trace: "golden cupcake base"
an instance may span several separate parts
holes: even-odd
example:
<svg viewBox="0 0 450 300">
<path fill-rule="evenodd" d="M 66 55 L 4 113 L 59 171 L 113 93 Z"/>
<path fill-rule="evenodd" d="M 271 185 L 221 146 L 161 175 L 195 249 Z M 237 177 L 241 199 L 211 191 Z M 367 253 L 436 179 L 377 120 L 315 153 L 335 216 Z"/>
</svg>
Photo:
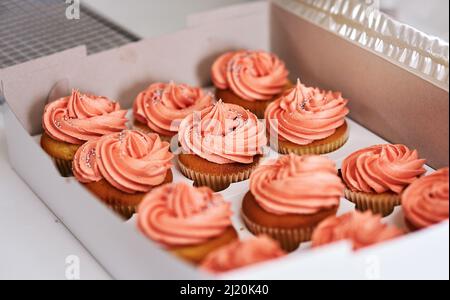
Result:
<svg viewBox="0 0 450 300">
<path fill-rule="evenodd" d="M 360 211 L 364 211 L 369 210 L 375 214 L 379 214 L 385 217 L 391 214 L 395 208 L 397 206 L 401 205 L 401 196 L 392 192 L 388 192 L 379 194 L 367 193 L 352 191 L 346 187 L 345 192 L 345 198 L 352 202 L 356 205 L 356 209 Z"/>
<path fill-rule="evenodd" d="M 116 188 L 110 184 L 104 179 L 97 182 L 89 183 L 84 184 L 88 190 L 96 196 L 105 204 L 111 209 L 128 221 L 136 212 L 139 205 L 142 201 L 147 193 L 141 193 L 129 194 L 122 191 Z M 153 188 L 172 182 L 173 178 L 173 173 L 169 170 L 164 181 L 159 185 Z"/>
<path fill-rule="evenodd" d="M 346 122 L 337 129 L 335 133 L 328 138 L 312 142 L 311 144 L 305 145 L 298 145 L 289 141 L 283 140 L 278 140 L 278 149 L 273 149 L 282 154 L 289 154 L 291 153 L 299 155 L 318 155 L 330 153 L 335 151 L 343 146 L 348 140 L 349 136 L 349 132 L 347 122 Z"/>
<path fill-rule="evenodd" d="M 197 245 L 177 247 L 169 249 L 170 253 L 184 260 L 197 265 L 201 263 L 207 256 L 207 255 L 216 250 L 233 242 L 238 239 L 238 235 L 235 229 L 231 225 L 224 233 L 217 237 L 209 240 L 201 244 Z"/>
<path fill-rule="evenodd" d="M 310 241 L 314 230 L 321 221 L 331 216 L 336 215 L 337 211 L 337 207 L 321 211 L 315 214 L 309 215 L 296 215 L 292 214 L 284 215 L 275 215 L 264 210 L 256 201 L 251 192 L 248 192 L 243 199 L 241 215 L 244 222 L 249 231 L 255 235 L 265 234 L 278 241 L 283 249 L 289 253 L 297 249 L 301 243 Z"/>
<path fill-rule="evenodd" d="M 71 144 L 64 142 L 58 141 L 52 138 L 46 133 L 44 132 L 41 137 L 40 143 L 45 152 L 51 157 L 55 165 L 60 173 L 62 177 L 69 177 L 73 176 L 72 165 L 73 160 L 75 155 L 77 151 L 81 145 L 77 145 Z"/>
<path fill-rule="evenodd" d="M 207 186 L 216 192 L 221 191 L 229 187 L 233 183 L 240 182 L 248 179 L 253 171 L 258 165 L 260 160 L 260 156 L 255 156 L 253 163 L 249 164 L 234 163 L 221 165 L 210 162 L 194 154 L 180 154 L 178 157 L 178 164 L 183 175 L 188 178 L 194 181 L 194 186 Z"/>
</svg>

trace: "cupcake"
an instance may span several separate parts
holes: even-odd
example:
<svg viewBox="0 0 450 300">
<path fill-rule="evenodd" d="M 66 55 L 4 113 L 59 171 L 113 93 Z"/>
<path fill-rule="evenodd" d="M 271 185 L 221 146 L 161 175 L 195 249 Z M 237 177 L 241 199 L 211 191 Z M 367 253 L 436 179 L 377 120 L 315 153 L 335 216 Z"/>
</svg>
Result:
<svg viewBox="0 0 450 300">
<path fill-rule="evenodd" d="M 216 95 L 217 99 L 223 99 L 224 102 L 235 104 L 250 110 L 259 118 L 264 118 L 264 111 L 268 105 L 287 89 L 291 86 L 288 77 L 289 73 L 286 68 L 284 63 L 276 55 L 261 51 L 235 51 L 226 53 L 219 57 L 212 66 L 212 80 L 216 88 Z"/>
<path fill-rule="evenodd" d="M 126 116 L 127 110 L 121 110 L 119 104 L 105 97 L 83 94 L 76 90 L 73 90 L 71 96 L 65 97 L 48 104 L 45 108 L 42 120 L 42 124 L 44 132 L 41 138 L 41 147 L 51 156 L 62 176 L 67 177 L 72 176 L 72 162 L 75 154 L 82 144 L 90 140 L 112 133 L 119 132 L 125 129 L 127 121 Z"/>
<path fill-rule="evenodd" d="M 265 234 L 280 242 L 283 249 L 287 251 L 293 251 L 303 242 L 309 241 L 315 227 L 326 218 L 336 214 L 343 193 L 344 187 L 338 175 L 334 162 L 325 157 L 317 156 L 298 156 L 291 154 L 263 164 L 254 171 L 250 178 L 250 191 L 245 195 L 242 205 L 242 217 L 248 229 L 255 235 Z"/>
<path fill-rule="evenodd" d="M 317 247 L 344 240 L 348 240 L 352 242 L 354 251 L 402 236 L 404 232 L 396 227 L 387 225 L 381 222 L 381 216 L 372 214 L 373 213 L 369 211 L 362 213 L 363 212 L 354 211 L 338 217 L 334 216 L 327 219 L 320 223 L 314 232 L 312 238 L 312 247 Z"/>
<path fill-rule="evenodd" d="M 297 85 L 267 107 L 265 117 L 271 145 L 280 153 L 284 154 L 293 153 L 300 155 L 311 154 L 325 154 L 336 150 L 344 145 L 348 139 L 348 128 L 345 118 L 349 112 L 347 106 L 348 100 L 344 99 L 340 92 L 323 91 L 317 88 L 310 88 L 306 87 L 298 80 Z"/>
<path fill-rule="evenodd" d="M 226 246 L 221 247 L 208 255 L 202 263 L 200 267 L 203 270 L 212 273 L 222 273 L 272 260 L 285 256 L 286 254 L 280 247 L 278 243 L 267 236 L 261 236 L 253 238 L 244 241 L 236 241 Z"/>
<path fill-rule="evenodd" d="M 363 211 L 370 210 L 374 213 L 384 216 L 391 214 L 395 207 L 401 204 L 401 195 L 404 189 L 425 173 L 424 165 L 426 160 L 419 158 L 418 152 L 403 145 L 397 145 L 385 144 L 372 146 L 355 152 L 349 156 L 343 161 L 341 174 L 342 178 L 346 185 L 345 193 L 345 197 L 356 205 L 356 209 Z"/>
<path fill-rule="evenodd" d="M 257 120 L 256 116 L 238 105 L 224 103 L 220 101 L 214 105 L 207 108 L 200 112 L 189 115 L 181 122 L 179 133 L 179 141 L 182 147 L 182 152 L 178 157 L 179 166 L 184 175 L 195 182 L 196 186 L 208 186 L 216 192 L 226 188 L 232 183 L 246 180 L 258 164 L 263 153 L 262 147 L 266 145 L 267 141 L 263 124 Z"/>
<path fill-rule="evenodd" d="M 169 143 L 161 141 L 157 134 L 145 134 L 141 132 L 132 130 L 127 130 L 120 133 L 106 135 L 101 138 L 87 142 L 76 152 L 73 163 L 73 169 L 76 179 L 83 184 L 94 194 L 115 211 L 127 219 L 131 217 L 146 194 L 154 188 L 163 184 L 172 182 L 171 161 L 174 155 L 169 152 Z"/>
<path fill-rule="evenodd" d="M 439 170 L 432 174 L 421 178 L 412 183 L 404 192 L 402 195 L 402 207 L 408 227 L 413 231 L 425 228 L 449 219 L 449 168 L 447 167 Z"/>
<path fill-rule="evenodd" d="M 150 192 L 138 207 L 138 227 L 142 233 L 150 239 L 158 243 L 175 255 L 194 264 L 200 263 L 208 254 L 217 249 L 232 242 L 237 239 L 237 234 L 231 223 L 232 212 L 230 203 L 226 202 L 220 194 L 216 194 L 207 187 L 196 188 L 183 183 L 167 184 Z"/>
<path fill-rule="evenodd" d="M 179 123 L 188 115 L 196 111 L 200 111 L 213 104 L 213 96 L 196 87 L 192 87 L 184 84 L 176 84 L 172 82 L 168 84 L 164 83 L 156 83 L 151 85 L 144 91 L 138 95 L 134 103 L 134 127 L 145 132 L 151 132 L 158 133 L 163 141 L 170 141 L 172 137 L 178 133 L 179 127 Z"/>
</svg>

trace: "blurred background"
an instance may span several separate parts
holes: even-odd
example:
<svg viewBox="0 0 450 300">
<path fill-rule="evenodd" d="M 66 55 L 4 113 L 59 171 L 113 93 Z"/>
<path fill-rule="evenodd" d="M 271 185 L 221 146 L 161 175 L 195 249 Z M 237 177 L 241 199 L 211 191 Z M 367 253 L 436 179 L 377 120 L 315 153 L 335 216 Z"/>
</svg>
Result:
<svg viewBox="0 0 450 300">
<path fill-rule="evenodd" d="M 175 31 L 185 27 L 186 17 L 190 14 L 244 2 L 260 1 L 258 0 L 0 0 L 0 69 L 80 45 L 87 45 L 88 54 L 96 53 L 108 49 L 118 47 L 137 40 L 143 37 L 152 37 Z M 427 33 L 449 41 L 449 0 L 351 0 L 370 3 L 395 18 Z M 81 4 L 81 19 L 67 21 L 66 14 L 68 8 L 76 1 Z M 104 16 L 114 23 L 105 21 Z M 123 30 L 114 25 L 118 24 Z"/>
<path fill-rule="evenodd" d="M 184 25 L 185 16 L 191 13 L 210 9 L 222 6 L 244 2 L 257 1 L 255 0 L 125 0 L 82 0 L 110 17 L 114 20 L 124 25 L 140 36 L 149 37 L 173 31 L 182 28 Z M 381 10 L 403 22 L 413 26 L 425 32 L 449 41 L 449 0 L 376 0 L 376 3 L 380 5 Z"/>
</svg>

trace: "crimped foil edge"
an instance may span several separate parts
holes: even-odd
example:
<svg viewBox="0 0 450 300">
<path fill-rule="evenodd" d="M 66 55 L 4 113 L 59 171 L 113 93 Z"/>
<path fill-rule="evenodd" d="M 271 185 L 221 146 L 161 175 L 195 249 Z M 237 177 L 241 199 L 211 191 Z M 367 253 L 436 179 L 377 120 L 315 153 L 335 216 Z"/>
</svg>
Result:
<svg viewBox="0 0 450 300">
<path fill-rule="evenodd" d="M 320 1 L 310 0 L 270 0 L 275 4 L 299 17 L 366 49 L 411 72 L 439 87 L 447 91 L 449 90 L 449 44 L 442 39 L 428 35 L 408 25 L 402 23 L 379 11 L 371 0 L 372 4 L 357 0 L 324 0 Z"/>
</svg>

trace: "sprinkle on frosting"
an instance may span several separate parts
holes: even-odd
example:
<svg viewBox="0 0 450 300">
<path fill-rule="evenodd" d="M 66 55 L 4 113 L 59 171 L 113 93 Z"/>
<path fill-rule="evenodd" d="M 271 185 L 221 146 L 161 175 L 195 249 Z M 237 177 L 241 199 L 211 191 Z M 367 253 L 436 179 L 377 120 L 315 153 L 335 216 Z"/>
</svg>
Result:
<svg viewBox="0 0 450 300">
<path fill-rule="evenodd" d="M 286 68 L 284 63 L 276 55 L 261 51 L 238 51 L 225 53 L 216 60 L 212 68 L 212 80 L 216 87 L 220 89 L 230 89 L 237 95 L 243 99 L 250 101 L 265 100 L 269 100 L 282 92 L 288 82 L 288 77 L 289 73 Z"/>
<path fill-rule="evenodd" d="M 199 113 L 194 113 L 186 117 L 181 123 L 179 133 L 179 140 L 184 152 L 195 154 L 211 162 L 219 164 L 224 164 L 238 162 L 238 163 L 249 164 L 253 162 L 254 156 L 262 154 L 262 149 L 267 143 L 264 126 L 255 115 L 239 106 L 232 104 L 226 104 L 221 101 L 205 109 Z"/>
<path fill-rule="evenodd" d="M 312 246 L 316 247 L 344 240 L 350 240 L 353 244 L 354 250 L 358 250 L 375 244 L 396 238 L 401 236 L 405 233 L 396 227 L 387 225 L 382 223 L 382 218 L 378 215 L 374 215 L 369 211 L 363 213 L 361 212 L 355 211 L 337 217 L 335 216 L 330 217 L 322 222 L 315 230 L 312 237 Z"/>
<path fill-rule="evenodd" d="M 287 214 L 314 214 L 326 209 L 337 207 L 341 198 L 344 193 L 344 186 L 341 180 L 337 174 L 337 170 L 334 162 L 327 158 L 322 156 L 298 156 L 291 154 L 282 157 L 277 160 L 270 161 L 258 167 L 252 174 L 250 178 L 250 189 L 257 202 L 262 208 L 271 213 L 280 215 Z"/>
<path fill-rule="evenodd" d="M 232 212 L 230 203 L 224 201 L 223 197 L 219 194 L 215 194 L 210 188 L 204 187 L 196 188 L 183 183 L 167 184 L 151 191 L 141 203 L 138 210 L 138 227 L 142 233 L 151 239 L 169 248 L 201 244 L 224 233 L 231 225 L 231 220 Z"/>
<path fill-rule="evenodd" d="M 200 111 L 209 106 L 213 103 L 213 96 L 199 88 L 190 86 L 183 84 L 176 84 L 172 82 L 168 84 L 164 83 L 156 83 L 151 85 L 144 91 L 138 95 L 134 103 L 134 116 L 140 122 L 146 125 L 155 132 L 168 136 L 173 136 L 178 132 L 179 124 L 187 115 L 191 114 L 195 111 Z"/>
<path fill-rule="evenodd" d="M 404 213 L 408 221 L 416 228 L 425 228 L 449 219 L 449 168 L 447 167 L 439 170 L 427 176 L 421 178 L 412 183 L 405 191 L 402 196 L 402 205 Z"/>
<path fill-rule="evenodd" d="M 218 249 L 207 256 L 201 266 L 201 269 L 213 273 L 221 273 L 248 266 L 279 258 L 285 256 L 286 254 L 280 247 L 277 242 L 266 236 L 260 236 L 258 237 L 249 239 L 245 241 L 237 241 Z"/>
<path fill-rule="evenodd" d="M 349 110 L 346 106 L 348 102 L 339 92 L 323 91 L 317 88 L 309 88 L 305 86 L 298 80 L 296 86 L 268 106 L 265 113 L 265 118 L 269 128 L 275 129 L 280 140 L 286 140 L 299 145 L 306 145 L 318 140 L 324 139 L 334 134 L 338 128 L 344 124 L 345 118 L 348 114 Z"/>
<path fill-rule="evenodd" d="M 356 192 L 375 193 L 393 192 L 398 194 L 402 193 L 405 188 L 426 172 L 424 165 L 426 160 L 420 159 L 417 150 L 411 150 L 407 147 L 403 145 L 397 145 L 386 144 L 372 146 L 355 152 L 345 159 L 342 166 L 342 176 L 344 181 L 349 189 Z"/>
<path fill-rule="evenodd" d="M 126 129 L 126 110 L 120 110 L 119 104 L 105 97 L 83 94 L 76 90 L 73 90 L 71 96 L 60 99 L 48 104 L 45 109 L 42 121 L 43 128 L 48 135 L 56 140 L 76 145 L 80 145 L 89 140 L 97 138 L 103 135 L 121 131 Z"/>
<path fill-rule="evenodd" d="M 85 183 L 96 182 L 104 179 L 114 187 L 126 193 L 132 194 L 138 192 L 149 192 L 153 187 L 162 183 L 172 165 L 171 162 L 173 154 L 169 152 L 169 144 L 166 142 L 162 142 L 157 134 L 145 134 L 137 131 L 127 130 L 120 133 L 116 133 L 103 136 L 102 138 L 90 141 L 81 146 L 74 157 L 73 166 L 74 175 L 80 182 Z"/>
</svg>

